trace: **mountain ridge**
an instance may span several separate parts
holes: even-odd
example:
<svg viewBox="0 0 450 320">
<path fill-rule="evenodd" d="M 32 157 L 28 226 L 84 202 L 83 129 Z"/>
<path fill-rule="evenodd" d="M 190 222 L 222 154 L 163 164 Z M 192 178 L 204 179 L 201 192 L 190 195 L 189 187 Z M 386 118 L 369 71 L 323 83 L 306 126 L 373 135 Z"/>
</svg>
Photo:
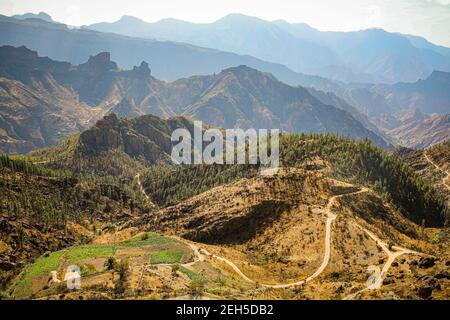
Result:
<svg viewBox="0 0 450 320">
<path fill-rule="evenodd" d="M 90 30 L 69 28 L 63 24 L 51 23 L 38 19 L 30 20 L 20 20 L 0 15 L 0 45 L 25 46 L 53 59 L 61 61 L 67 61 L 75 65 L 83 63 L 91 56 L 107 49 L 122 68 L 131 68 L 146 60 L 153 65 L 153 74 L 159 78 L 169 81 L 200 74 L 212 74 L 228 67 L 245 64 L 262 71 L 271 72 L 285 82 L 295 85 L 303 83 L 319 83 L 325 86 L 334 85 L 332 81 L 320 77 L 296 73 L 283 65 L 268 62 L 246 55 L 238 55 L 213 49 L 197 47 L 190 44 L 165 41 L 148 40 L 113 34 L 107 34 Z M 62 39 L 58 48 L 50 46 L 48 39 Z M 164 62 L 168 60 L 173 62 L 169 65 Z"/>
<path fill-rule="evenodd" d="M 77 66 L 40 57 L 36 53 L 23 47 L 17 48 L 7 46 L 0 48 L 0 55 L 4 58 L 0 63 L 0 76 L 6 76 L 26 84 L 51 101 L 57 98 L 66 100 L 72 107 L 66 110 L 70 113 L 79 112 L 87 115 L 78 125 L 81 130 L 106 114 L 116 112 L 120 115 L 135 116 L 150 114 L 165 117 L 180 115 L 189 116 L 215 126 L 227 128 L 278 128 L 291 132 L 331 132 L 359 139 L 371 138 L 378 146 L 388 148 L 384 139 L 368 129 L 349 113 L 330 105 L 326 105 L 311 95 L 308 90 L 301 87 L 293 87 L 281 82 L 271 75 L 245 66 L 226 69 L 215 75 L 190 77 L 169 83 L 153 78 L 148 64 L 144 62 L 130 70 L 120 70 L 112 60 L 109 53 L 103 52 L 89 58 L 87 62 Z M 9 113 L 7 122 L 17 123 L 13 114 Z M 214 109 L 216 116 L 212 118 L 210 111 Z M 39 144 L 40 148 L 50 144 Z M 272 92 L 270 96 L 265 90 Z"/>
<path fill-rule="evenodd" d="M 390 33 L 380 29 L 371 29 L 348 32 L 322 32 L 304 24 L 291 24 L 282 20 L 270 22 L 254 17 L 241 14 L 230 14 L 211 23 L 194 23 L 171 19 L 167 19 L 149 23 L 137 18 L 124 17 L 113 23 L 99 23 L 83 27 L 89 29 L 145 38 L 179 41 L 216 49 L 254 56 L 264 60 L 284 64 L 293 70 L 299 72 L 318 75 L 326 78 L 348 82 L 358 82 L 393 83 L 403 81 L 412 82 L 427 76 L 434 70 L 450 71 L 450 59 L 443 47 L 436 46 L 426 41 L 396 33 Z"/>
</svg>

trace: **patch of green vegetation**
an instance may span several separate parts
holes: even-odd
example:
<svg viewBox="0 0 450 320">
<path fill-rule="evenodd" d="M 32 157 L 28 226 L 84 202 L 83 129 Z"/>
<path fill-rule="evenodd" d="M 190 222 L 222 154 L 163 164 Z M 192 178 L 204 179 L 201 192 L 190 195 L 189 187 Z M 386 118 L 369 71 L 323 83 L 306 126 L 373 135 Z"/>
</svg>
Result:
<svg viewBox="0 0 450 320">
<path fill-rule="evenodd" d="M 218 186 L 233 182 L 242 178 L 247 178 L 256 174 L 258 169 L 257 165 L 220 165 L 216 164 L 210 165 L 205 165 L 191 165 L 170 167 L 164 166 L 153 166 L 143 171 L 142 176 L 142 180 L 146 191 L 152 200 L 161 206 L 166 206 L 176 203 L 181 200 L 187 199 Z"/>
<path fill-rule="evenodd" d="M 193 281 L 200 283 L 204 285 L 208 282 L 205 278 L 195 272 L 188 269 L 186 267 L 180 266 L 178 270 L 179 271 L 185 274 Z"/>
<path fill-rule="evenodd" d="M 106 245 L 104 246 L 88 246 L 76 247 L 69 249 L 65 257 L 71 263 L 76 263 L 82 260 L 95 258 L 102 257 L 106 257 L 113 256 L 115 252 L 115 247 Z"/>
<path fill-rule="evenodd" d="M 156 233 L 152 232 L 146 232 L 148 233 L 138 235 L 122 242 L 119 246 L 128 247 L 137 247 L 146 246 L 159 245 L 171 243 L 175 243 L 179 242 L 175 239 L 168 237 L 162 236 Z"/>
<path fill-rule="evenodd" d="M 391 155 L 373 146 L 369 140 L 355 141 L 333 135 L 307 134 L 287 134 L 280 137 L 280 154 L 284 166 L 305 167 L 312 161 L 318 157 L 331 164 L 331 175 L 335 178 L 358 184 L 369 185 L 388 201 L 398 207 L 404 215 L 415 222 L 420 223 L 425 219 L 425 225 L 431 227 L 440 227 L 444 225 L 446 219 L 450 222 L 450 213 L 445 207 L 445 202 L 443 197 L 437 193 L 435 189 L 416 174 L 413 169 L 399 158 Z"/>
<path fill-rule="evenodd" d="M 6 300 L 10 298 L 8 293 L 3 291 L 0 291 L 0 300 Z"/>
<path fill-rule="evenodd" d="M 18 298 L 27 297 L 32 294 L 33 284 L 34 280 L 38 277 L 43 276 L 47 276 L 52 271 L 58 269 L 60 262 L 61 257 L 63 256 L 66 251 L 64 250 L 52 253 L 46 257 L 44 256 L 39 257 L 36 261 L 25 269 L 22 274 L 20 279 L 14 288 L 13 295 Z"/>
<path fill-rule="evenodd" d="M 34 162 L 48 161 L 49 163 L 67 159 L 73 156 L 79 143 L 80 134 L 77 134 L 72 136 L 65 138 L 60 141 L 55 145 L 51 147 L 42 148 L 31 152 L 26 155 L 20 156 L 15 157 Z"/>
<path fill-rule="evenodd" d="M 94 265 L 90 264 L 82 264 L 80 268 L 81 274 L 83 276 L 91 275 L 96 273 L 97 271 Z"/>
<path fill-rule="evenodd" d="M 151 254 L 150 261 L 151 264 L 156 264 L 169 263 L 167 264 L 174 263 L 179 263 L 183 255 L 183 251 L 179 249 L 169 249 L 167 250 L 162 250 Z"/>
</svg>

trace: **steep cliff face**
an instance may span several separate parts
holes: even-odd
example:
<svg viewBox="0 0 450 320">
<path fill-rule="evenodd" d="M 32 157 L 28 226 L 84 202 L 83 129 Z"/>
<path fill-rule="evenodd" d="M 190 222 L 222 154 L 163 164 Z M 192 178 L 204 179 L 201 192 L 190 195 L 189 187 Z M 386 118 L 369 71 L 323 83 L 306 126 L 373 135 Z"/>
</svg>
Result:
<svg viewBox="0 0 450 320">
<path fill-rule="evenodd" d="M 133 159 L 143 158 L 149 164 L 159 161 L 167 161 L 170 157 L 172 147 L 171 136 L 172 132 L 178 128 L 186 128 L 193 134 L 193 124 L 184 118 L 171 118 L 166 120 L 150 115 L 143 116 L 133 119 L 118 118 L 115 114 L 111 114 L 98 121 L 96 125 L 81 134 L 80 139 L 79 151 L 83 154 L 89 156 L 101 154 L 102 152 L 114 150 L 119 150 L 125 153 Z"/>
<path fill-rule="evenodd" d="M 24 47 L 15 48 L 10 46 L 0 47 L 0 121 L 1 125 L 0 136 L 0 151 L 7 153 L 25 153 L 33 149 L 52 145 L 61 139 L 84 130 L 107 113 L 117 112 L 119 115 L 135 117 L 143 114 L 142 110 L 164 116 L 174 114 L 148 98 L 150 92 L 159 92 L 159 81 L 151 77 L 151 72 L 147 63 L 143 62 L 140 66 L 128 71 L 120 71 L 115 62 L 111 61 L 109 53 L 104 52 L 90 58 L 86 63 L 76 66 L 63 62 L 57 62 L 45 57 L 39 57 L 37 53 Z"/>
</svg>

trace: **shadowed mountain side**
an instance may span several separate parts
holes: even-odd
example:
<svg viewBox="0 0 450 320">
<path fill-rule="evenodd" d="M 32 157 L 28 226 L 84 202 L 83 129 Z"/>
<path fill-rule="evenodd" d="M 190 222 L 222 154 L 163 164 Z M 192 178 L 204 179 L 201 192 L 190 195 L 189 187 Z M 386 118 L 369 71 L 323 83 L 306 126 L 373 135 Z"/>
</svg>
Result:
<svg viewBox="0 0 450 320">
<path fill-rule="evenodd" d="M 52 110 L 56 114 L 62 110 L 70 115 L 83 114 L 76 122 L 79 132 L 106 114 L 116 113 L 120 116 L 134 117 L 146 114 L 152 114 L 166 118 L 178 115 L 188 116 L 214 126 L 228 128 L 280 129 L 289 132 L 335 133 L 355 139 L 370 139 L 378 146 L 387 149 L 388 145 L 380 135 L 366 127 L 357 117 L 364 120 L 360 114 L 352 115 L 353 109 L 338 99 L 326 99 L 317 94 L 326 104 L 317 99 L 302 87 L 293 87 L 279 81 L 273 76 L 245 66 L 241 66 L 224 70 L 218 74 L 185 78 L 169 83 L 153 78 L 148 64 L 144 62 L 130 70 L 120 70 L 107 52 L 103 52 L 89 58 L 87 62 L 77 66 L 40 57 L 35 52 L 23 47 L 4 46 L 0 48 L 0 75 L 15 81 L 11 83 L 37 92 L 45 101 L 58 102 Z M 61 130 L 52 125 L 44 128 L 37 124 L 36 112 L 45 105 L 40 103 L 39 108 L 31 109 L 30 101 L 24 92 L 18 96 L 22 107 L 32 112 L 19 119 L 11 111 L 7 116 L 6 109 L 15 110 L 13 99 L 5 100 L 3 118 L 4 144 L 13 143 L 10 138 L 23 141 L 15 143 L 34 143 L 28 149 L 12 148 L 11 152 L 29 151 L 34 146 L 49 146 L 66 135 L 67 130 Z M 47 138 L 36 143 L 31 132 L 33 130 L 46 130 Z M 29 127 L 22 126 L 20 130 L 10 129 L 25 121 L 31 121 Z M 62 117 L 61 125 L 69 128 L 74 127 Z M 70 134 L 77 133 L 73 129 Z"/>
<path fill-rule="evenodd" d="M 212 85 L 202 93 L 197 102 L 190 105 L 183 114 L 202 120 L 214 126 L 229 128 L 233 127 L 246 128 L 279 128 L 287 132 L 298 132 L 335 133 L 355 139 L 361 139 L 370 138 L 376 145 L 386 148 L 387 143 L 373 132 L 366 128 L 347 111 L 323 103 L 308 92 L 304 87 L 292 87 L 281 82 L 269 74 L 265 74 L 245 66 L 226 69 L 216 76 Z"/>
<path fill-rule="evenodd" d="M 170 81 L 195 75 L 211 74 L 222 70 L 226 68 L 244 64 L 265 72 L 271 72 L 281 80 L 292 85 L 317 83 L 323 86 L 334 86 L 333 82 L 323 78 L 294 72 L 284 65 L 268 62 L 246 55 L 242 55 L 194 46 L 189 44 L 166 41 L 149 40 L 93 31 L 85 29 L 73 29 L 61 24 L 51 23 L 37 19 L 19 20 L 0 15 L 0 45 L 25 46 L 53 59 L 79 64 L 84 63 L 91 56 L 104 51 L 110 52 L 114 60 L 123 68 L 131 68 L 145 61 L 152 65 L 154 75 L 159 78 Z"/>
</svg>

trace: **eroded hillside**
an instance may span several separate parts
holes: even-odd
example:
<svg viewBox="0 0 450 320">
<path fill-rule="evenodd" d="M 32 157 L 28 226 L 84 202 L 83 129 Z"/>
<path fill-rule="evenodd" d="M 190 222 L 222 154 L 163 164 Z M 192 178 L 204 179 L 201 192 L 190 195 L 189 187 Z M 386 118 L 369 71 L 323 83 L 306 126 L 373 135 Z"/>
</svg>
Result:
<svg viewBox="0 0 450 320">
<path fill-rule="evenodd" d="M 149 114 L 165 118 L 181 115 L 204 121 L 206 124 L 226 128 L 277 128 L 290 132 L 306 132 L 335 133 L 355 139 L 369 138 L 379 147 L 388 148 L 389 144 L 366 119 L 351 114 L 347 107 L 333 100 L 316 98 L 304 88 L 290 86 L 278 80 L 272 75 L 244 66 L 225 69 L 218 74 L 191 77 L 169 83 L 153 78 L 149 65 L 144 62 L 130 70 L 121 70 L 106 51 L 89 58 L 87 62 L 77 65 L 52 60 L 24 47 L 2 46 L 0 50 L 0 80 L 2 99 L 0 111 L 0 147 L 6 153 L 24 153 L 37 148 L 54 145 L 60 139 L 84 130 L 104 116 L 112 113 L 131 118 Z"/>
<path fill-rule="evenodd" d="M 85 230 L 87 238 L 63 228 L 71 237 L 36 260 L 24 266 L 16 278 L 8 278 L 8 296 L 18 298 L 66 299 L 80 298 L 186 298 L 194 297 L 247 299 L 251 298 L 320 299 L 446 299 L 449 294 L 449 273 L 448 231 L 445 227 L 448 216 L 443 197 L 402 160 L 383 152 L 366 141 L 357 142 L 331 135 L 283 135 L 280 146 L 282 167 L 276 175 L 261 175 L 260 166 L 218 165 L 175 166 L 156 161 L 152 157 L 166 155 L 167 129 L 184 123 L 182 119 L 164 120 L 149 116 L 132 119 L 120 119 L 111 115 L 80 136 L 76 136 L 52 148 L 44 149 L 23 157 L 22 166 L 38 166 L 44 172 L 32 173 L 31 178 L 47 182 L 53 171 L 62 178 L 64 172 L 74 176 L 74 185 L 66 190 L 72 194 L 82 194 L 66 202 L 62 192 L 49 188 L 48 183 L 33 183 L 37 190 L 72 206 L 78 204 L 81 221 L 68 215 L 66 226 L 81 225 L 76 230 Z M 68 289 L 63 281 L 71 264 L 81 267 L 81 290 L 74 292 Z M 22 203 L 16 199 L 16 184 L 9 184 L 11 167 L 3 173 L 8 202 Z M 429 156 L 441 166 L 446 161 L 437 158 L 447 157 L 447 149 L 433 149 Z M 114 158 L 120 167 L 129 168 L 113 175 L 104 169 L 112 168 L 112 154 L 121 154 L 124 158 Z M 89 165 L 78 170 L 69 164 L 79 158 Z M 41 211 L 34 208 L 21 214 L 27 221 Z M 13 230 L 7 235 L 16 240 L 20 233 Z M 9 214 L 6 219 L 9 224 L 14 224 L 14 217 Z M 151 145 L 151 158 L 143 153 Z M 126 194 L 137 202 L 122 200 Z M 116 195 L 122 189 L 123 196 Z M 97 208 L 92 203 L 101 203 Z"/>
<path fill-rule="evenodd" d="M 439 244 L 428 240 L 443 231 L 438 229 L 424 229 L 407 219 L 370 189 L 342 182 L 326 177 L 326 169 L 320 171 L 291 168 L 284 168 L 274 177 L 255 176 L 218 187 L 175 205 L 156 212 L 145 214 L 141 220 L 123 226 L 122 231 L 109 233 L 96 237 L 91 245 L 66 249 L 42 258 L 41 263 L 53 261 L 54 278 L 37 278 L 30 273 L 37 266 L 31 265 L 12 287 L 12 293 L 46 299 L 101 298 L 177 298 L 202 297 L 206 299 L 216 298 L 353 299 L 423 299 L 448 297 L 449 287 L 447 240 L 443 238 Z M 75 262 L 83 267 L 82 288 L 75 295 L 54 279 L 63 279 L 68 265 Z M 386 272 L 375 278 L 374 287 L 369 290 L 367 280 L 372 271 L 385 268 Z M 35 283 L 34 290 L 24 292 L 24 281 Z M 165 232 L 164 238 L 153 233 L 144 234 L 138 230 Z M 116 262 L 116 267 L 107 267 L 112 256 Z M 126 264 L 125 271 L 121 271 L 120 264 Z"/>
<path fill-rule="evenodd" d="M 146 210 L 143 206 L 145 201 L 139 191 L 113 180 L 93 178 L 81 178 L 73 175 L 69 172 L 60 171 L 44 168 L 40 165 L 18 160 L 12 160 L 3 155 L 0 160 L 0 189 L 1 193 L 0 208 L 0 227 L 1 231 L 0 242 L 0 290 L 4 289 L 26 264 L 44 253 L 83 243 L 89 243 L 93 238 L 105 232 L 109 232 L 122 224 L 135 219 Z"/>
</svg>

